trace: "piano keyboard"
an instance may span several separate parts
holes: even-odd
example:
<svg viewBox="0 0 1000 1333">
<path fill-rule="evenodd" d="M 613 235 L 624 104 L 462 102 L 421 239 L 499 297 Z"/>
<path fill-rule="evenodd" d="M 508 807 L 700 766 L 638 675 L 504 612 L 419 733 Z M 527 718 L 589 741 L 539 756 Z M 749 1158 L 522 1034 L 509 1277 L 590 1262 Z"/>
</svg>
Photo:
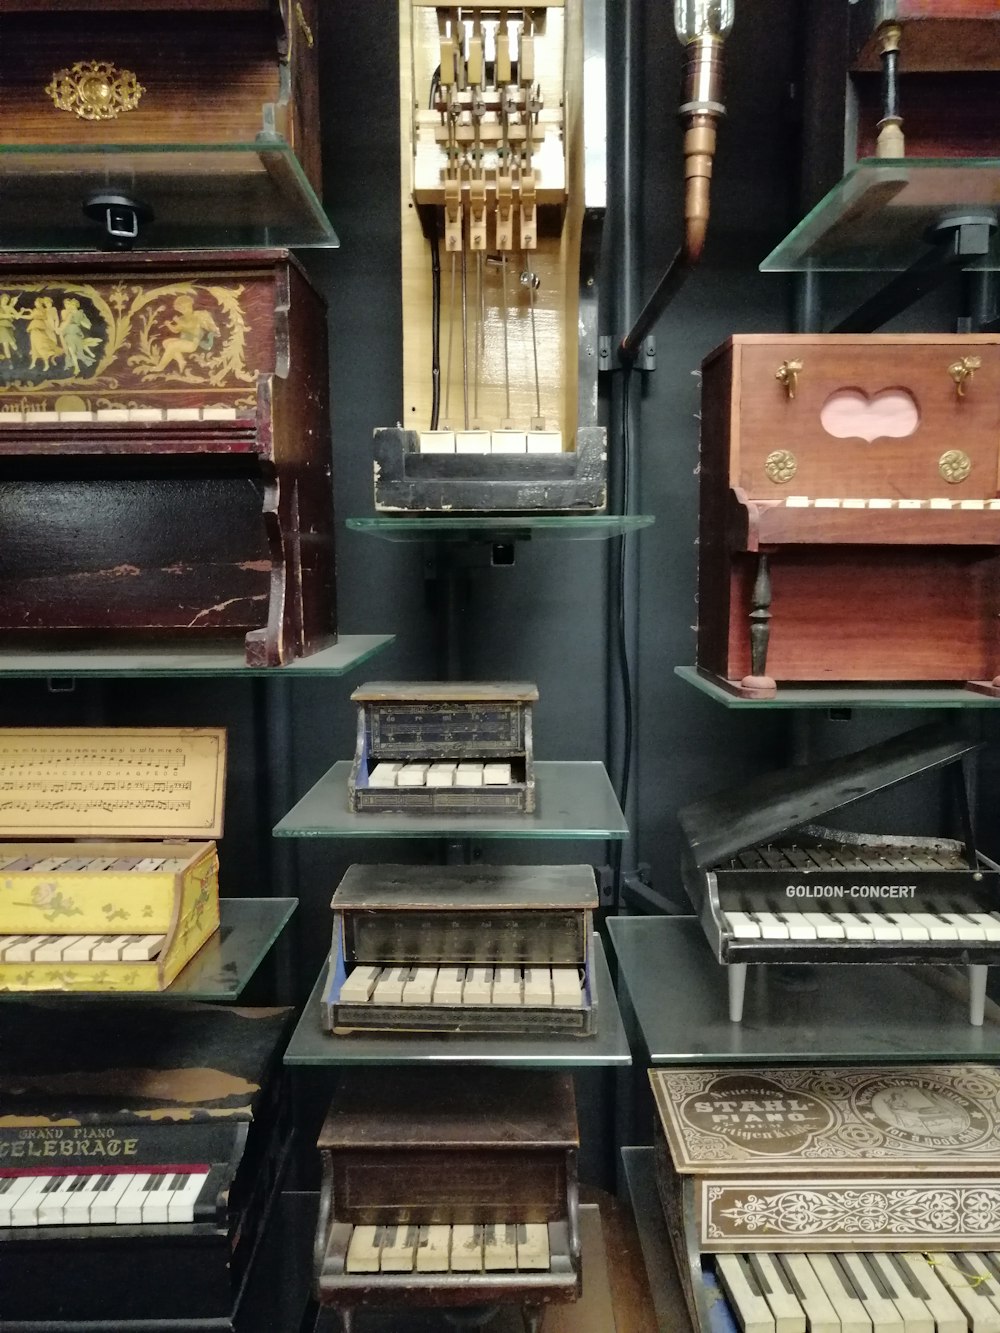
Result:
<svg viewBox="0 0 1000 1333">
<path fill-rule="evenodd" d="M 1000 1252 L 966 1253 L 735 1254 L 714 1256 L 715 1276 L 727 1300 L 732 1321 L 713 1324 L 713 1329 L 739 1328 L 745 1333 L 1000 1333 Z"/>
<path fill-rule="evenodd" d="M 816 498 L 800 496 L 787 496 L 782 502 L 785 508 L 801 508 L 860 510 L 900 510 L 904 511 L 929 510 L 994 511 L 1000 510 L 1000 498 L 985 499 L 981 498 L 960 500 L 943 497 L 924 499 L 875 498 L 863 499 L 840 498 L 836 497 Z"/>
<path fill-rule="evenodd" d="M 406 1272 L 431 1273 L 478 1273 L 494 1271 L 546 1271 L 551 1267 L 547 1224 L 496 1224 L 477 1225 L 408 1225 L 356 1226 L 351 1233 L 345 1266 L 346 1273 Z"/>
<path fill-rule="evenodd" d="M 560 454 L 563 450 L 561 431 L 532 431 L 528 432 L 512 430 L 482 431 L 461 431 L 437 430 L 420 432 L 418 436 L 419 452 L 439 454 Z"/>
<path fill-rule="evenodd" d="M 0 936 L 0 963 L 23 963 L 148 962 L 158 957 L 165 944 L 166 935 L 26 935 Z"/>
<path fill-rule="evenodd" d="M 512 780 L 512 764 L 469 761 L 416 762 L 400 763 L 383 761 L 375 765 L 370 775 L 368 784 L 370 788 L 454 787 L 508 786 Z"/>
<path fill-rule="evenodd" d="M 61 873 L 97 873 L 101 872 L 122 873 L 145 873 L 157 871 L 163 873 L 181 873 L 190 863 L 190 856 L 183 858 L 158 857 L 72 856 L 61 857 L 0 854 L 0 872 Z"/>
<path fill-rule="evenodd" d="M 580 1009 L 583 1005 L 582 983 L 578 970 L 572 967 L 530 968 L 367 966 L 354 967 L 341 986 L 340 1002 L 379 1005 L 435 1004 L 446 1005 L 545 1006 Z"/>
<path fill-rule="evenodd" d="M 728 869 L 736 870 L 796 872 L 877 870 L 890 872 L 911 873 L 919 871 L 967 871 L 971 868 L 960 855 L 944 849 L 930 850 L 909 845 L 893 849 L 892 853 L 860 844 L 842 844 L 835 847 L 766 845 L 743 850 L 730 860 Z"/>
<path fill-rule="evenodd" d="M 61 424 L 78 425 L 92 423 L 129 423 L 215 421 L 235 421 L 239 416 L 236 407 L 212 406 L 213 407 L 169 408 L 136 407 L 128 408 L 109 408 L 93 410 L 0 410 L 0 426 L 46 424 Z M 250 411 L 243 414 L 249 419 L 253 419 L 254 413 Z"/>
<path fill-rule="evenodd" d="M 98 1170 L 75 1174 L 71 1171 L 52 1175 L 0 1175 L 0 1227 L 116 1225 L 152 1223 L 191 1223 L 194 1219 L 195 1206 L 209 1177 L 208 1167 L 193 1166 L 183 1171 L 121 1171 L 102 1173 Z"/>
<path fill-rule="evenodd" d="M 902 943 L 992 943 L 1000 941 L 1000 912 L 989 913 L 972 910 L 960 901 L 937 900 L 921 904 L 929 911 L 890 911 L 879 905 L 879 911 L 864 911 L 859 909 L 837 910 L 827 902 L 817 901 L 811 911 L 782 911 L 777 895 L 771 895 L 766 901 L 744 911 L 723 910 L 724 923 L 733 939 L 748 940 Z"/>
</svg>

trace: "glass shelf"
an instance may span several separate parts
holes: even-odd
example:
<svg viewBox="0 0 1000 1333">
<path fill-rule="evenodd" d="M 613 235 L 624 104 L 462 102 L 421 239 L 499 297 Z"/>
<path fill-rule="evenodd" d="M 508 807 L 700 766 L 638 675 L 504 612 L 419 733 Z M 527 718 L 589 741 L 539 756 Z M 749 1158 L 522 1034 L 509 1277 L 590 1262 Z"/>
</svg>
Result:
<svg viewBox="0 0 1000 1333">
<path fill-rule="evenodd" d="M 475 541 L 494 543 L 549 539 L 600 541 L 635 532 L 652 525 L 656 518 L 652 515 L 526 515 L 520 516 L 391 517 L 387 516 L 347 518 L 347 529 L 396 542 L 408 542 L 434 540 L 458 542 Z"/>
<path fill-rule="evenodd" d="M 298 906 L 297 898 L 221 898 L 220 903 L 221 928 L 197 953 L 166 990 L 157 992 L 0 992 L 0 1001 L 44 1001 L 48 998 L 86 1002 L 91 1000 L 140 1001 L 184 1000 L 195 1001 L 233 1001 L 239 998 L 282 933 Z"/>
<path fill-rule="evenodd" d="M 652 1147 L 623 1147 L 621 1151 L 627 1188 L 637 1228 L 647 1276 L 659 1327 L 672 1333 L 692 1333 L 693 1327 L 690 1321 L 655 1181 L 655 1155 Z"/>
<path fill-rule="evenodd" d="M 1000 1061 L 1000 1027 L 989 1022 L 978 1028 L 969 1025 L 967 1005 L 931 984 L 932 970 L 889 965 L 751 966 L 748 972 L 743 1023 L 729 1022 L 726 969 L 715 960 L 696 917 L 612 918 L 607 925 L 619 965 L 619 984 L 627 989 L 650 1064 L 659 1065 L 832 1063 L 915 1063 L 948 1060 Z"/>
<path fill-rule="evenodd" d="M 926 231 L 946 217 L 986 211 L 995 215 L 1000 204 L 1000 159 L 901 159 L 862 159 L 760 264 L 761 272 L 818 271 L 900 271 L 908 268 L 931 249 Z M 968 268 L 1000 270 L 1000 238 L 997 234 L 988 257 L 969 263 Z"/>
<path fill-rule="evenodd" d="M 153 645 L 138 645 L 134 642 L 96 648 L 58 650 L 25 648 L 0 650 L 0 677 L 14 678 L 145 677 L 155 678 L 179 675 L 191 678 L 222 676 L 269 678 L 335 676 L 344 675 L 395 641 L 394 635 L 341 635 L 337 642 L 305 658 L 298 658 L 281 667 L 251 667 L 246 665 L 242 640 L 201 643 L 184 647 Z"/>
<path fill-rule="evenodd" d="M 351 1065 L 456 1064 L 486 1067 L 545 1068 L 625 1067 L 631 1064 L 631 1053 L 618 1008 L 604 949 L 596 933 L 592 942 L 599 1013 L 596 1033 L 590 1037 L 457 1034 L 434 1036 L 414 1034 L 372 1034 L 332 1035 L 321 1026 L 321 1003 L 327 980 L 327 968 L 324 964 L 285 1053 L 286 1066 L 340 1066 Z"/>
<path fill-rule="evenodd" d="M 37 251 L 86 250 L 100 247 L 103 228 L 84 214 L 84 204 L 95 193 L 118 193 L 151 208 L 155 219 L 143 226 L 137 245 L 157 248 L 338 247 L 337 237 L 294 152 L 284 140 L 277 139 L 250 143 L 134 145 L 8 145 L 0 149 L 0 249 Z"/>
<path fill-rule="evenodd" d="M 762 700 L 751 700 L 737 696 L 695 668 L 681 666 L 674 669 L 677 676 L 727 708 L 764 710 L 771 709 L 939 709 L 943 710 L 997 708 L 1000 700 L 957 686 L 920 685 L 916 686 L 875 685 L 841 686 L 779 686 L 774 698 Z"/>
<path fill-rule="evenodd" d="M 352 762 L 339 760 L 272 830 L 275 837 L 441 838 L 476 839 L 484 838 L 625 839 L 629 831 L 603 764 L 596 762 L 535 762 L 536 808 L 533 814 L 482 815 L 371 813 L 354 813 L 348 806 L 348 781 Z"/>
</svg>

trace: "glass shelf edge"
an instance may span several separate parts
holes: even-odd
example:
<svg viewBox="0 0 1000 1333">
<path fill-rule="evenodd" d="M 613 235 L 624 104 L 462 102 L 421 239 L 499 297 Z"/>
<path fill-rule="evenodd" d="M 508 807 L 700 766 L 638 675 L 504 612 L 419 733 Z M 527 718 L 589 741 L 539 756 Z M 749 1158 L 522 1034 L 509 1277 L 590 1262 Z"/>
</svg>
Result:
<svg viewBox="0 0 1000 1333">
<path fill-rule="evenodd" d="M 704 674 L 697 667 L 675 666 L 674 675 L 715 701 L 730 709 L 770 710 L 809 709 L 949 710 L 997 708 L 1000 700 L 955 686 L 875 685 L 869 687 L 853 685 L 779 686 L 773 699 L 753 700 L 742 698 Z"/>
</svg>

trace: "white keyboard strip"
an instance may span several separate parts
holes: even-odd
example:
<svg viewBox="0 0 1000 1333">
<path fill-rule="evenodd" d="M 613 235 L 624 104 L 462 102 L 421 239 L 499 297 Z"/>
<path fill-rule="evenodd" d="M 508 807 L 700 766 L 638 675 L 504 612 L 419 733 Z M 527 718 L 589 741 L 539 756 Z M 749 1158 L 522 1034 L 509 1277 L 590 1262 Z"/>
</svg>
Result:
<svg viewBox="0 0 1000 1333">
<path fill-rule="evenodd" d="M 535 1006 L 582 1007 L 585 1000 L 580 971 L 575 967 L 534 968 L 394 967 L 359 965 L 344 980 L 338 997 L 340 1002 L 360 1004 L 438 1004 L 512 1007 Z"/>
<path fill-rule="evenodd" d="M 20 1228 L 69 1225 L 133 1225 L 171 1222 L 188 1223 L 194 1220 L 194 1209 L 208 1178 L 208 1172 L 173 1173 L 137 1171 L 128 1172 L 0 1177 L 0 1226 Z"/>
</svg>

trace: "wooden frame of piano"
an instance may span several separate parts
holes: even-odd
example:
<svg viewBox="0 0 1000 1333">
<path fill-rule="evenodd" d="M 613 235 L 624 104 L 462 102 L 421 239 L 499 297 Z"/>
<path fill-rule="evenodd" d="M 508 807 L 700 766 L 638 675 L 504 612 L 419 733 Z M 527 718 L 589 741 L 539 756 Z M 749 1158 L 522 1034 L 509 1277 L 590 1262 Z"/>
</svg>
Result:
<svg viewBox="0 0 1000 1333">
<path fill-rule="evenodd" d="M 847 910 L 856 902 L 876 910 L 886 902 L 903 912 L 927 895 L 959 895 L 966 906 L 983 913 L 1000 912 L 1000 866 L 976 850 L 964 762 L 982 748 L 982 743 L 965 740 L 946 724 L 930 724 L 850 755 L 777 772 L 703 800 L 679 812 L 685 845 L 682 863 L 684 883 L 717 960 L 727 966 L 731 1021 L 741 1022 L 747 965 L 771 963 L 850 964 L 877 963 L 947 963 L 967 966 L 970 986 L 970 1024 L 983 1024 L 987 969 L 1000 962 L 1000 939 L 972 944 L 968 941 L 932 939 L 893 942 L 808 939 L 736 939 L 724 915 L 760 901 L 766 892 L 797 914 L 833 902 Z M 817 827 L 814 820 L 912 778 L 941 770 L 951 782 L 963 839 L 870 836 Z M 722 864 L 738 852 L 779 836 L 792 847 L 835 845 L 855 850 L 856 867 L 815 864 L 793 869 L 729 870 Z M 929 866 L 914 865 L 909 853 L 926 855 Z M 894 850 L 907 864 L 893 868 L 890 857 Z M 731 894 L 746 895 L 735 908 Z"/>
</svg>

